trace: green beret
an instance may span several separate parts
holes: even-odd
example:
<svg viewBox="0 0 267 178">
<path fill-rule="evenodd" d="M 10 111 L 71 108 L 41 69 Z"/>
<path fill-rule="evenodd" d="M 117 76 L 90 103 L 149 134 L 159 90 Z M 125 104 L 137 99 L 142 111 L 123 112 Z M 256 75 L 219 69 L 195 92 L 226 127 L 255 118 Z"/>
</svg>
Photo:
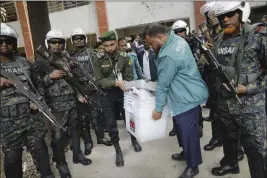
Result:
<svg viewBox="0 0 267 178">
<path fill-rule="evenodd" d="M 109 32 L 105 32 L 103 36 L 99 37 L 99 39 L 103 42 L 108 41 L 117 40 L 116 36 L 115 31 L 107 31 Z"/>
</svg>

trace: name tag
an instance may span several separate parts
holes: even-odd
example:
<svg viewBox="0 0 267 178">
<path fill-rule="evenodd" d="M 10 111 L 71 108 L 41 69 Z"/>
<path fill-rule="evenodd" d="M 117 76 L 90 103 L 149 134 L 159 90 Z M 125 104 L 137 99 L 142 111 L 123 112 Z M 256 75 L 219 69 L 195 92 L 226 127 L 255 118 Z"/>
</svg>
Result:
<svg viewBox="0 0 267 178">
<path fill-rule="evenodd" d="M 110 67 L 109 63 L 108 65 L 101 65 L 101 67 L 105 68 L 106 67 Z"/>
</svg>

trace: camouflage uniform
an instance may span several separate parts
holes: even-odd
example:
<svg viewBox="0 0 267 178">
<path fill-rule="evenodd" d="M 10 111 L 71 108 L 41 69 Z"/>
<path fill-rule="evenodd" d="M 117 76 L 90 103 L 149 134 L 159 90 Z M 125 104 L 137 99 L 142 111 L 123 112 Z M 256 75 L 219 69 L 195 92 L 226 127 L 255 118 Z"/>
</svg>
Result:
<svg viewBox="0 0 267 178">
<path fill-rule="evenodd" d="M 77 116 L 76 99 L 76 95 L 73 88 L 62 78 L 58 79 L 50 79 L 48 75 L 56 69 L 46 61 L 42 60 L 43 61 L 37 61 L 35 65 L 36 70 L 39 72 L 45 87 L 45 95 L 47 103 L 52 112 L 55 116 L 58 122 L 64 127 L 68 127 L 70 132 L 72 143 L 73 151 L 73 155 L 77 155 L 77 154 L 81 153 L 79 135 L 77 129 L 77 120 L 78 114 Z M 51 145 L 57 166 L 65 165 L 66 164 L 64 148 L 66 137 L 65 133 L 61 130 L 58 129 L 53 126 L 51 129 L 52 131 L 52 138 Z"/>
<path fill-rule="evenodd" d="M 267 45 L 266 30 L 262 30 L 261 26 L 259 25 L 249 32 L 245 33 L 244 40 L 244 48 L 240 47 L 236 47 L 242 44 L 242 36 L 238 36 L 225 39 L 222 36 L 215 45 L 215 55 L 221 65 L 225 66 L 227 72 L 230 77 L 247 88 L 247 93 L 239 96 L 242 101 L 246 105 L 243 109 L 222 85 L 222 84 L 218 77 L 216 85 L 219 93 L 218 104 L 218 110 L 220 126 L 222 131 L 223 139 L 224 153 L 225 157 L 224 164 L 229 165 L 238 165 L 237 156 L 239 135 L 241 135 L 241 142 L 247 155 L 252 178 L 264 178 L 267 176 L 264 172 L 264 164 L 266 164 L 266 157 L 267 151 L 266 143 L 267 135 L 266 131 L 267 127 L 266 123 L 265 106 L 265 94 L 266 82 L 264 78 L 261 74 L 261 64 L 267 62 Z"/>
<path fill-rule="evenodd" d="M 13 86 L 11 87 L 1 89 L 1 110 L 0 114 L 1 118 L 1 143 L 3 151 L 5 154 L 5 167 L 6 177 L 18 177 L 22 176 L 21 160 L 22 152 L 22 147 L 26 145 L 30 149 L 35 151 L 38 162 L 40 166 L 40 172 L 42 177 L 52 175 L 49 164 L 47 148 L 44 139 L 46 133 L 46 129 L 44 124 L 42 115 L 37 113 L 33 114 L 29 106 L 31 101 L 28 98 L 21 94 Z M 7 62 L 1 62 L 1 69 L 13 73 L 20 78 L 23 83 L 28 87 L 31 88 L 30 83 L 24 72 L 26 72 L 29 78 L 30 76 L 32 81 L 37 87 L 37 90 L 43 95 L 42 81 L 41 83 L 39 76 L 32 72 L 32 68 L 25 58 L 19 57 L 17 56 Z M 14 161 L 21 168 L 17 172 L 17 169 L 11 166 Z M 17 61 L 18 59 L 23 67 L 23 71 Z"/>
<path fill-rule="evenodd" d="M 81 125 L 80 126 L 85 143 L 90 142 L 92 142 L 90 132 L 89 121 L 92 121 L 92 124 L 95 130 L 95 132 L 98 141 L 103 138 L 104 138 L 104 132 L 101 123 L 100 116 L 102 113 L 101 114 L 100 96 L 93 85 L 89 83 L 88 79 L 79 69 L 74 67 L 72 71 L 75 77 L 84 91 L 84 94 L 86 94 L 91 102 L 90 109 L 88 104 L 79 103 L 77 104 L 78 112 L 80 115 L 79 117 Z M 79 63 L 84 70 L 85 70 L 94 77 L 94 71 L 93 67 L 94 53 L 92 49 L 88 48 L 84 48 L 79 51 L 76 51 L 71 55 L 73 59 L 74 59 L 79 62 Z"/>
</svg>

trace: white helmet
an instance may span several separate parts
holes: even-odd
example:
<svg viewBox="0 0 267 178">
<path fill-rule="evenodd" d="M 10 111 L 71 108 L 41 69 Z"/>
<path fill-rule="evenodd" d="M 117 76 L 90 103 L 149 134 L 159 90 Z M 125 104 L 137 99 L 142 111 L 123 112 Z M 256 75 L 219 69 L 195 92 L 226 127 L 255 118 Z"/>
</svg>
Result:
<svg viewBox="0 0 267 178">
<path fill-rule="evenodd" d="M 210 2 L 208 3 L 207 3 L 200 8 L 200 14 L 204 16 L 206 13 L 210 11 L 210 9 L 218 2 Z"/>
<path fill-rule="evenodd" d="M 82 28 L 76 28 L 76 30 L 75 28 L 71 34 L 71 41 L 72 45 L 73 43 L 72 37 L 75 36 L 80 35 L 85 36 L 85 41 L 87 45 L 88 40 L 87 42 L 87 36 L 85 32 L 84 32 Z"/>
<path fill-rule="evenodd" d="M 18 38 L 17 32 L 16 32 L 14 28 L 9 25 L 5 23 L 1 23 L 0 37 L 1 36 L 5 36 L 12 37 L 16 39 Z"/>
<path fill-rule="evenodd" d="M 217 16 L 219 16 L 233 11 L 238 10 L 242 11 L 242 17 L 241 19 L 243 23 L 246 23 L 249 17 L 251 11 L 250 6 L 248 2 L 241 2 L 233 1 L 235 2 L 230 1 L 226 1 L 222 3 L 217 3 L 212 7 L 211 11 L 214 11 L 211 13 L 213 13 Z"/>
<path fill-rule="evenodd" d="M 173 30 L 173 31 L 177 29 L 182 29 L 182 28 L 186 29 L 186 35 L 190 34 L 189 33 L 189 28 L 185 21 L 179 20 L 177 21 L 172 25 L 171 30 Z"/>
<path fill-rule="evenodd" d="M 66 40 L 64 36 L 62 31 L 55 29 L 51 30 L 46 34 L 45 44 L 47 49 L 48 49 L 48 41 L 55 38 L 58 39 L 60 39 L 65 40 L 65 44 L 64 49 L 66 48 Z"/>
</svg>

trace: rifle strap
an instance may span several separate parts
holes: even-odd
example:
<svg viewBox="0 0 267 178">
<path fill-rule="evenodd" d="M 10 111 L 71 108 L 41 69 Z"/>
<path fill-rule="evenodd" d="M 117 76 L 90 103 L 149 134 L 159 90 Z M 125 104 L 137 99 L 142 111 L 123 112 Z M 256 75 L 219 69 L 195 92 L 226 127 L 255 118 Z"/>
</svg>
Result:
<svg viewBox="0 0 267 178">
<path fill-rule="evenodd" d="M 36 94 L 39 94 L 37 95 L 41 96 L 36 88 L 33 83 L 30 77 L 25 70 L 25 67 L 24 69 L 23 65 L 21 61 L 26 59 L 25 58 L 18 56 L 14 56 L 14 58 L 16 62 L 19 66 L 21 69 L 21 70 L 26 77 L 33 89 L 35 90 Z"/>
</svg>

